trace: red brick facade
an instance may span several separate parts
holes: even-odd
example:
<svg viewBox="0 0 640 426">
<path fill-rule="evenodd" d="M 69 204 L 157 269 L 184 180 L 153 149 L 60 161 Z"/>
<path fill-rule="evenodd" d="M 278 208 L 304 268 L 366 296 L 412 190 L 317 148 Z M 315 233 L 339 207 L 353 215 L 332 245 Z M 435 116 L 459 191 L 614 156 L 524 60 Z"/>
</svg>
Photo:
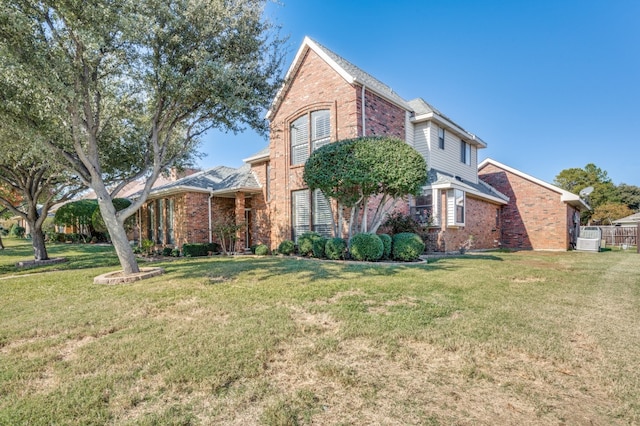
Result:
<svg viewBox="0 0 640 426">
<path fill-rule="evenodd" d="M 488 164 L 479 171 L 479 178 L 510 198 L 509 204 L 502 207 L 502 233 L 501 238 L 503 247 L 519 249 L 564 250 L 570 249 L 576 210 L 573 206 L 561 201 L 561 194 L 537 183 L 492 164 Z"/>
</svg>

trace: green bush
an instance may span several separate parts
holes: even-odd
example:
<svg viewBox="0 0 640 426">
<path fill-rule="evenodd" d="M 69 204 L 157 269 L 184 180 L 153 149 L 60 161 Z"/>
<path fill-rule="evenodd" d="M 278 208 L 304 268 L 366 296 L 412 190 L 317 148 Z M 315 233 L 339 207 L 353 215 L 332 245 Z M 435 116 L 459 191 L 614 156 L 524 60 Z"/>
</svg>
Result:
<svg viewBox="0 0 640 426">
<path fill-rule="evenodd" d="M 168 247 L 164 247 L 162 250 L 162 256 L 171 256 L 173 249 L 174 248 Z"/>
<path fill-rule="evenodd" d="M 294 253 L 295 251 L 295 244 L 293 241 L 289 240 L 285 240 L 280 243 L 280 244 L 278 248 L 278 252 L 281 254 L 286 255 L 290 255 Z"/>
<path fill-rule="evenodd" d="M 20 238 L 24 238 L 26 230 L 25 228 L 14 223 L 10 229 L 9 234 L 12 237 Z"/>
<path fill-rule="evenodd" d="M 221 249 L 219 243 L 191 243 L 193 244 L 186 243 L 188 244 L 183 244 L 182 249 L 183 254 L 185 257 L 189 257 L 208 256 L 209 252 L 214 253 L 219 253 Z"/>
<path fill-rule="evenodd" d="M 351 239 L 349 253 L 353 259 L 361 261 L 374 261 L 378 260 L 382 257 L 384 249 L 383 242 L 376 234 L 366 233 L 357 233 Z"/>
<path fill-rule="evenodd" d="M 324 258 L 325 256 L 325 247 L 328 240 L 326 237 L 321 237 L 314 240 L 312 246 L 313 256 L 317 258 Z"/>
<path fill-rule="evenodd" d="M 403 261 L 415 261 L 423 252 L 425 248 L 425 244 L 420 236 L 414 233 L 400 233 L 393 236 L 392 249 L 392 255 L 394 260 Z"/>
<path fill-rule="evenodd" d="M 392 237 L 387 234 L 378 234 L 378 236 L 381 240 L 383 243 L 383 252 L 382 259 L 390 259 L 391 255 L 392 245 Z"/>
<path fill-rule="evenodd" d="M 269 254 L 269 250 L 267 246 L 263 244 L 260 244 L 256 246 L 254 252 L 255 254 L 261 256 L 265 256 Z"/>
<path fill-rule="evenodd" d="M 331 238 L 326 241 L 325 248 L 325 256 L 329 259 L 336 260 L 343 259 L 347 247 L 347 243 L 344 239 L 335 237 L 337 238 Z"/>
<path fill-rule="evenodd" d="M 180 249 L 176 248 L 174 248 L 171 252 L 170 256 L 171 255 L 173 257 L 180 257 Z"/>
<path fill-rule="evenodd" d="M 313 253 L 313 242 L 323 237 L 319 234 L 315 232 L 304 232 L 298 239 L 298 253 L 302 256 L 307 256 Z"/>
<path fill-rule="evenodd" d="M 401 233 L 419 233 L 423 230 L 423 226 L 415 220 L 412 216 L 408 215 L 398 212 L 394 212 L 388 216 L 386 220 L 382 226 L 386 231 L 393 235 Z"/>
</svg>

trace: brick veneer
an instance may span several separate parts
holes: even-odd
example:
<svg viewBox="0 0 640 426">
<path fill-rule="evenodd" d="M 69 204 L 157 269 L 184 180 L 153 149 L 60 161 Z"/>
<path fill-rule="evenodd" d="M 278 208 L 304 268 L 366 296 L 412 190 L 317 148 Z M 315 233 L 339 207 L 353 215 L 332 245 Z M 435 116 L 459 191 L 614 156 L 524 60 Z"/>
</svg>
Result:
<svg viewBox="0 0 640 426">
<path fill-rule="evenodd" d="M 308 50 L 295 74 L 292 78 L 275 113 L 271 119 L 270 150 L 271 179 L 270 184 L 271 195 L 268 205 L 270 217 L 270 244 L 274 249 L 282 240 L 291 238 L 291 192 L 305 187 L 302 177 L 303 166 L 290 166 L 290 149 L 289 128 L 292 121 L 307 112 L 319 109 L 329 109 L 331 114 L 331 141 L 357 137 L 362 135 L 361 86 L 352 86 L 312 50 Z M 381 98 L 365 89 L 365 101 L 366 131 L 367 135 L 390 135 L 405 139 L 405 110 Z"/>
<path fill-rule="evenodd" d="M 571 206 L 560 199 L 561 195 L 557 192 L 503 169 L 493 164 L 488 164 L 478 173 L 481 179 L 510 198 L 510 203 L 502 208 L 502 243 L 504 247 L 520 249 L 566 250 L 570 247 L 570 230 L 572 226 L 573 215 L 576 210 Z"/>
</svg>

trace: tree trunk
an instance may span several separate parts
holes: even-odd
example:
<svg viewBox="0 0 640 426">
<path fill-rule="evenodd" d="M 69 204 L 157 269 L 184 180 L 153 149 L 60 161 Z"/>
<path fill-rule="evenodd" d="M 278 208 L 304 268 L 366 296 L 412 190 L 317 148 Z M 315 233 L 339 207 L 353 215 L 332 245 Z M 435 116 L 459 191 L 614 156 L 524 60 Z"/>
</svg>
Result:
<svg viewBox="0 0 640 426">
<path fill-rule="evenodd" d="M 30 232 L 32 240 L 32 244 L 34 251 L 34 257 L 36 261 L 48 260 L 49 259 L 45 244 L 44 238 L 44 234 L 41 227 L 34 223 L 29 222 Z"/>
<path fill-rule="evenodd" d="M 97 190 L 98 205 L 104 222 L 109 234 L 122 268 L 124 275 L 128 275 L 139 272 L 140 270 L 135 258 L 132 247 L 130 245 L 123 225 L 123 221 L 119 220 L 116 214 L 116 210 L 106 189 L 103 189 L 99 194 Z"/>
</svg>

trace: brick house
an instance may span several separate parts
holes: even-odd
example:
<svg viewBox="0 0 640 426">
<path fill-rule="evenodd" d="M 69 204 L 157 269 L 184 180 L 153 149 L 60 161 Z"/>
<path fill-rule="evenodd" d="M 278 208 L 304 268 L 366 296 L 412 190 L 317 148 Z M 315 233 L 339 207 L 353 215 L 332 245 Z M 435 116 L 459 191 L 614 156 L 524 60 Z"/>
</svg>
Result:
<svg viewBox="0 0 640 426">
<path fill-rule="evenodd" d="M 148 202 L 139 214 L 143 238 L 145 234 L 159 244 L 180 245 L 186 242 L 206 242 L 212 240 L 211 224 L 218 214 L 233 214 L 238 222 L 246 223 L 246 229 L 238 238 L 238 250 L 259 242 L 274 248 L 285 239 L 294 239 L 310 229 L 327 235 L 331 227 L 331 213 L 328 201 L 320 191 L 310 192 L 302 180 L 304 164 L 313 150 L 328 143 L 354 137 L 381 135 L 398 137 L 413 147 L 424 157 L 429 168 L 429 177 L 420 196 L 407 198 L 398 209 L 430 223 L 428 249 L 432 251 L 455 251 L 473 239 L 473 248 L 484 249 L 501 246 L 503 235 L 503 213 L 512 201 L 508 194 L 478 176 L 478 150 L 486 148 L 487 144 L 422 99 L 404 100 L 388 86 L 310 38 L 305 38 L 286 75 L 284 84 L 276 96 L 266 116 L 270 123 L 269 146 L 244 161 L 245 165 L 239 169 L 218 167 L 152 190 Z"/>
<path fill-rule="evenodd" d="M 517 249 L 566 250 L 575 246 L 580 228 L 580 212 L 590 207 L 576 195 L 491 159 L 486 159 L 478 166 L 479 178 L 509 197 L 510 202 L 502 208 L 501 242 L 503 247 Z"/>
</svg>

